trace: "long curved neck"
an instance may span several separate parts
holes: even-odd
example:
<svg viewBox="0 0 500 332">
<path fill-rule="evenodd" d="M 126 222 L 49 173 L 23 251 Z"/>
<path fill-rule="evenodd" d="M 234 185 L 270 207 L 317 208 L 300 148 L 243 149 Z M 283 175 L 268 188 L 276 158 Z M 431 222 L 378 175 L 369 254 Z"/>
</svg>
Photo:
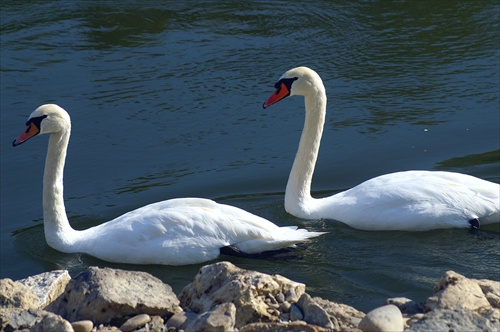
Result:
<svg viewBox="0 0 500 332">
<path fill-rule="evenodd" d="M 64 132 L 54 133 L 50 134 L 48 149 L 45 164 L 43 183 L 43 201 L 44 223 L 44 230 L 47 243 L 54 249 L 64 252 L 74 252 L 69 248 L 73 245 L 77 231 L 71 228 L 66 213 L 63 195 L 63 173 L 66 155 L 70 134 L 70 129 Z"/>
<path fill-rule="evenodd" d="M 286 188 L 285 199 L 285 210 L 298 217 L 306 218 L 310 218 L 314 211 L 313 199 L 311 195 L 311 184 L 315 166 L 317 160 L 326 114 L 326 106 L 327 100 L 325 91 L 323 87 L 318 88 L 315 93 L 311 95 L 305 96 L 305 122 L 298 149 L 290 174 Z"/>
</svg>

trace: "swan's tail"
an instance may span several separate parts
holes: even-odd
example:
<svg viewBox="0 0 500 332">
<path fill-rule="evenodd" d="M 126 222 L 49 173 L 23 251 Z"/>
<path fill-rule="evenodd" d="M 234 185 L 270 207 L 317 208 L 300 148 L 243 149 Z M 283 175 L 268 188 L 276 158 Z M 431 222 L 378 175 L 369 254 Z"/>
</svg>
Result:
<svg viewBox="0 0 500 332">
<path fill-rule="evenodd" d="M 289 226 L 285 227 L 279 227 L 279 234 L 273 234 L 273 236 L 265 239 L 263 238 L 249 240 L 236 244 L 239 249 L 247 253 L 259 253 L 259 252 L 276 250 L 288 247 L 294 247 L 298 243 L 304 242 L 310 239 L 328 233 L 326 232 L 319 232 L 309 231 L 305 229 L 299 229 L 295 226 Z"/>
</svg>

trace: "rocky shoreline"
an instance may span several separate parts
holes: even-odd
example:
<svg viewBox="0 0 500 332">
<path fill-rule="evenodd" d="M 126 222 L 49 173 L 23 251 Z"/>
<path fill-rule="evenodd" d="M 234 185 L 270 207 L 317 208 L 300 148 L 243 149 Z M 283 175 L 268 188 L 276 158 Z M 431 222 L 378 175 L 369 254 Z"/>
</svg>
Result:
<svg viewBox="0 0 500 332">
<path fill-rule="evenodd" d="M 201 268 L 192 281 L 176 296 L 171 287 L 149 273 L 106 268 L 91 267 L 72 278 L 66 270 L 52 271 L 16 281 L 6 278 L 0 280 L 0 331 L 24 331 L 51 332 L 58 331 L 79 332 L 102 331 L 144 332 L 207 331 L 292 331 L 364 331 L 500 331 L 500 281 L 470 279 L 452 271 L 446 272 L 424 303 L 418 303 L 406 298 L 390 298 L 379 307 L 366 314 L 350 306 L 311 296 L 306 291 L 306 285 L 288 279 L 282 276 L 241 269 L 228 262 L 218 262 Z"/>
</svg>

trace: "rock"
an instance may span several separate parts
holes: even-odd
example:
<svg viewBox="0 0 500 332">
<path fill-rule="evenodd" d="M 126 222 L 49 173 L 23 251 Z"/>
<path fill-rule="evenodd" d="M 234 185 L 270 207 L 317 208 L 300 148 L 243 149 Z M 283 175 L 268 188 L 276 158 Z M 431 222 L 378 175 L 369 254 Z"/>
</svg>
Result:
<svg viewBox="0 0 500 332">
<path fill-rule="evenodd" d="M 236 320 L 235 327 L 238 328 L 252 322 L 258 321 L 265 322 L 276 321 L 279 317 L 267 311 L 269 306 L 265 301 L 269 294 L 276 295 L 280 293 L 287 294 L 293 289 L 293 293 L 302 295 L 305 291 L 305 285 L 278 275 L 269 275 L 258 272 L 241 269 L 228 262 L 221 262 L 210 265 L 203 266 L 195 277 L 193 282 L 185 287 L 181 292 L 179 296 L 182 307 L 198 314 L 212 309 L 222 303 L 233 303 L 236 307 Z"/>
<path fill-rule="evenodd" d="M 129 319 L 124 323 L 121 325 L 120 330 L 124 332 L 129 332 L 142 327 L 146 325 L 147 323 L 151 321 L 151 317 L 149 315 L 145 314 L 140 314 Z"/>
<path fill-rule="evenodd" d="M 244 326 L 237 331 L 242 332 L 257 332 L 255 331 L 264 332 L 331 332 L 331 330 L 317 326 L 313 325 L 308 325 L 307 323 L 298 321 L 299 322 L 283 323 L 252 323 Z M 348 332 L 354 332 L 358 331 L 357 329 L 353 329 Z"/>
<path fill-rule="evenodd" d="M 365 314 L 352 307 L 347 305 L 326 300 L 319 297 L 314 297 L 313 299 L 320 307 L 324 309 L 329 316 L 332 322 L 336 322 L 341 330 L 349 330 L 356 328 Z"/>
<path fill-rule="evenodd" d="M 146 332 L 167 332 L 167 328 L 165 324 L 164 323 L 164 319 L 159 316 L 152 316 L 151 319 L 146 328 Z"/>
<path fill-rule="evenodd" d="M 185 328 L 186 332 L 208 331 L 213 332 L 219 331 L 223 332 L 228 331 L 234 331 L 236 308 L 233 303 L 224 303 L 211 310 L 200 315 Z"/>
<path fill-rule="evenodd" d="M 394 305 L 390 304 L 375 309 L 366 314 L 359 324 L 358 328 L 366 332 L 384 332 L 388 331 L 395 332 L 404 331 L 404 323 L 402 315 L 399 309 Z"/>
<path fill-rule="evenodd" d="M 57 270 L 54 271 L 43 273 L 20 280 L 19 282 L 30 288 L 38 297 L 40 302 L 39 307 L 41 309 L 43 309 L 65 291 L 65 289 L 71 278 L 67 270 Z"/>
<path fill-rule="evenodd" d="M 418 313 L 422 313 L 424 309 L 422 305 L 412 300 L 405 297 L 399 297 L 395 298 L 388 298 L 385 303 L 386 305 L 388 304 L 392 304 L 399 308 L 402 314 L 413 315 Z"/>
<path fill-rule="evenodd" d="M 434 290 L 434 294 L 426 300 L 426 306 L 428 310 L 439 309 L 455 309 L 464 310 L 462 309 L 475 310 L 491 307 L 490 303 L 483 292 L 477 281 L 473 279 L 469 279 L 453 271 L 448 271 L 441 279 Z"/>
<path fill-rule="evenodd" d="M 7 278 L 0 280 L 0 308 L 20 308 L 25 309 L 38 308 L 40 303 L 39 299 L 36 294 L 32 292 L 30 288 L 19 282 Z"/>
<path fill-rule="evenodd" d="M 304 316 L 301 310 L 296 304 L 292 304 L 290 308 L 290 321 L 302 321 L 304 318 Z"/>
<path fill-rule="evenodd" d="M 120 319 L 128 315 L 147 314 L 151 315 L 170 316 L 183 310 L 178 306 L 179 302 L 169 285 L 165 284 L 160 280 L 145 272 L 137 272 L 106 268 L 90 267 L 89 269 L 81 273 L 70 281 L 65 292 L 45 308 L 50 311 L 59 314 L 69 321 L 90 320 L 96 324 L 107 323 L 114 319 Z"/>
<path fill-rule="evenodd" d="M 463 310 L 441 309 L 435 309 L 428 313 L 421 319 L 410 326 L 406 331 L 411 332 L 445 331 L 488 331 L 492 332 L 499 331 L 499 327 L 492 324 L 489 320 L 470 310 L 462 309 Z"/>
<path fill-rule="evenodd" d="M 194 320 L 198 317 L 198 314 L 191 312 L 186 312 L 182 311 L 184 312 L 179 312 L 170 317 L 166 323 L 168 328 L 174 328 L 178 330 L 185 330 L 186 326 L 187 326 Z"/>
<path fill-rule="evenodd" d="M 332 321 L 326 311 L 313 300 L 309 294 L 305 293 L 299 298 L 297 305 L 301 310 L 304 316 L 304 321 L 310 324 L 316 325 L 330 329 L 339 329 L 337 322 L 332 322 Z"/>
<path fill-rule="evenodd" d="M 489 302 L 492 307 L 495 308 L 500 309 L 500 282 L 491 280 L 483 279 L 481 280 L 476 280 L 486 298 Z"/>
<path fill-rule="evenodd" d="M 74 331 L 75 332 L 91 332 L 93 328 L 93 322 L 89 320 L 82 320 L 84 321 L 80 321 L 72 322 L 71 325 Z"/>
<path fill-rule="evenodd" d="M 74 332 L 74 330 L 70 323 L 59 316 L 50 312 L 38 309 L 6 308 L 2 308 L 0 311 L 0 331 L 25 331 L 48 332 L 52 332 L 56 331 L 61 332 Z"/>
</svg>

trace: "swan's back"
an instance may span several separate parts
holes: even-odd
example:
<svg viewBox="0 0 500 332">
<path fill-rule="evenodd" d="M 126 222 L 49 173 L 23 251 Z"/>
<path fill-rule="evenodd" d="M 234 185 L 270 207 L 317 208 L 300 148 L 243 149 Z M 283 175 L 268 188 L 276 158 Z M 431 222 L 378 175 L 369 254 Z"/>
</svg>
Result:
<svg viewBox="0 0 500 332">
<path fill-rule="evenodd" d="M 408 171 L 383 175 L 369 180 L 351 189 L 333 196 L 318 200 L 323 214 L 329 214 L 336 217 L 334 219 L 345 223 L 355 228 L 367 230 L 424 230 L 454 227 L 470 227 L 469 220 L 478 219 L 484 224 L 499 222 L 500 216 L 500 185 L 468 175 L 450 172 L 416 171 Z"/>
<path fill-rule="evenodd" d="M 322 233 L 286 227 L 280 227 L 267 220 L 235 207 L 217 203 L 209 199 L 195 198 L 178 198 L 151 204 L 125 214 L 115 219 L 87 230 L 81 231 L 81 247 L 78 251 L 88 253 L 104 260 L 148 264 L 163 264 L 172 265 L 193 264 L 217 258 L 222 247 L 233 245 L 242 251 L 250 254 L 283 248 L 319 235 Z"/>
</svg>

